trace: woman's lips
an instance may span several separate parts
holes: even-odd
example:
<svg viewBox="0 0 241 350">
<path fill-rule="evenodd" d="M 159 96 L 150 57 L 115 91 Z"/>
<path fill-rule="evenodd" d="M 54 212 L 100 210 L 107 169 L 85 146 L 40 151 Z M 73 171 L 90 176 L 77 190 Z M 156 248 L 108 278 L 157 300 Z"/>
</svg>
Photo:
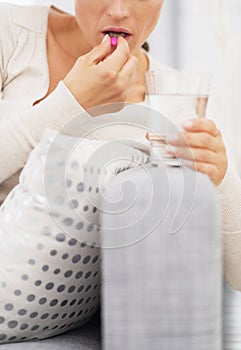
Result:
<svg viewBox="0 0 241 350">
<path fill-rule="evenodd" d="M 111 38 L 113 38 L 113 43 L 116 39 L 114 38 L 119 38 L 117 37 L 121 36 L 128 41 L 130 40 L 131 36 L 132 36 L 130 32 L 121 28 L 115 29 L 109 28 L 111 29 L 107 29 L 102 32 L 102 33 L 104 37 L 107 33 L 110 37 Z"/>
<path fill-rule="evenodd" d="M 128 41 L 131 39 L 132 35 L 125 35 L 124 39 Z M 105 33 L 101 34 L 103 35 L 103 37 L 107 34 Z M 118 38 L 118 36 L 115 37 Z M 113 39 L 114 39 L 114 38 L 113 37 Z"/>
</svg>

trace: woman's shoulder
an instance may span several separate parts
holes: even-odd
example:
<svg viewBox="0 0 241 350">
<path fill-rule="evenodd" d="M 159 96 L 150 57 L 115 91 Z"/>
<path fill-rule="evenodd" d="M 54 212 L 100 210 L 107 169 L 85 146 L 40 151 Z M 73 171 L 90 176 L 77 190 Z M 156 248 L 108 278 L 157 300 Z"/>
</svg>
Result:
<svg viewBox="0 0 241 350">
<path fill-rule="evenodd" d="M 2 37 L 4 32 L 6 35 L 11 33 L 11 28 L 23 28 L 28 29 L 32 31 L 42 31 L 48 14 L 49 8 L 48 6 L 25 5 L 21 5 L 5 3 L 0 3 L 0 32 Z"/>
<path fill-rule="evenodd" d="M 33 32 L 33 40 L 35 40 L 36 34 L 35 36 L 36 31 L 45 35 L 47 24 L 48 15 L 49 7 L 45 6 L 33 6 L 35 5 L 27 6 L 4 3 L 0 3 L 0 81 L 5 75 L 5 79 L 7 76 L 6 70 L 10 60 L 13 56 L 18 46 L 21 46 L 21 51 L 23 47 L 23 43 L 30 42 L 29 34 Z M 26 44 L 24 47 L 27 48 Z"/>
<path fill-rule="evenodd" d="M 14 10 L 16 9 L 17 5 L 10 4 L 6 3 L 0 3 L 0 50 L 1 60 L 0 65 L 4 62 L 8 60 L 9 55 L 12 51 L 16 44 L 18 37 L 13 18 L 14 18 Z"/>
<path fill-rule="evenodd" d="M 13 9 L 15 6 L 16 5 L 5 3 L 0 3 L 0 23 L 1 29 L 0 33 L 6 29 L 7 31 L 6 25 L 12 21 Z"/>
</svg>

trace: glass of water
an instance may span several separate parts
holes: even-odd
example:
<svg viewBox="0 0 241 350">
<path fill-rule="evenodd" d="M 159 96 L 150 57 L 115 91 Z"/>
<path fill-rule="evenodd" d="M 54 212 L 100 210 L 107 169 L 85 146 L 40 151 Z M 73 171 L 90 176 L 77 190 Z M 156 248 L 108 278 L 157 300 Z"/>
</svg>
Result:
<svg viewBox="0 0 241 350">
<path fill-rule="evenodd" d="M 161 72 L 159 71 L 148 71 L 146 74 L 146 102 L 149 107 L 148 118 L 150 149 L 151 160 L 153 165 L 160 165 L 181 166 L 181 161 L 168 153 L 168 145 L 167 143 L 168 137 L 177 136 L 182 137 L 182 124 L 185 120 L 198 117 L 205 117 L 210 87 L 210 77 L 205 75 L 183 73 L 172 71 Z"/>
</svg>

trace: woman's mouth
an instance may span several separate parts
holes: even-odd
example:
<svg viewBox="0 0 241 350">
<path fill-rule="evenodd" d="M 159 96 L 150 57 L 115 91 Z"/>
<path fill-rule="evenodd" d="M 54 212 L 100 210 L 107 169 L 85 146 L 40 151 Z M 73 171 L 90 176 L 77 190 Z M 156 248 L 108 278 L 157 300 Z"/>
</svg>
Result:
<svg viewBox="0 0 241 350">
<path fill-rule="evenodd" d="M 131 34 L 129 32 L 120 30 L 107 30 L 103 31 L 103 33 L 104 37 L 106 34 L 110 36 L 110 38 L 116 38 L 120 37 L 120 36 L 124 38 L 125 38 L 128 42 L 131 37 Z"/>
</svg>

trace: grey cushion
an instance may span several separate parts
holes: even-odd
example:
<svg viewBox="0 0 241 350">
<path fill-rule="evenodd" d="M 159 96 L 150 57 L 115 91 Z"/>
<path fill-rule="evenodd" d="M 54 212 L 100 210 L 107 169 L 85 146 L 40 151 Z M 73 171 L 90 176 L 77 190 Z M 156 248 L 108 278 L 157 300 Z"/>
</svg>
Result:
<svg viewBox="0 0 241 350">
<path fill-rule="evenodd" d="M 224 343 L 223 346 L 223 350 L 240 350 L 241 348 L 241 292 L 233 289 L 226 281 L 224 284 L 224 326 L 223 339 Z"/>
<path fill-rule="evenodd" d="M 102 224 L 104 229 L 102 245 L 106 247 L 102 252 L 102 275 L 103 341 L 105 350 L 148 350 L 195 350 L 221 350 L 222 313 L 221 233 L 219 227 L 216 193 L 208 178 L 203 175 L 194 173 L 186 169 L 177 169 L 151 168 L 129 170 L 113 180 L 106 192 L 106 200 L 103 204 Z"/>
<path fill-rule="evenodd" d="M 79 328 L 65 333 L 61 335 L 57 336 L 44 340 L 40 340 L 32 342 L 16 343 L 1 345 L 1 350 L 37 350 L 41 349 L 48 350 L 70 350 L 74 349 L 83 350 L 97 350 L 101 349 L 100 340 L 101 342 L 100 329 L 100 312 L 97 312 L 89 322 L 85 325 Z"/>
</svg>

